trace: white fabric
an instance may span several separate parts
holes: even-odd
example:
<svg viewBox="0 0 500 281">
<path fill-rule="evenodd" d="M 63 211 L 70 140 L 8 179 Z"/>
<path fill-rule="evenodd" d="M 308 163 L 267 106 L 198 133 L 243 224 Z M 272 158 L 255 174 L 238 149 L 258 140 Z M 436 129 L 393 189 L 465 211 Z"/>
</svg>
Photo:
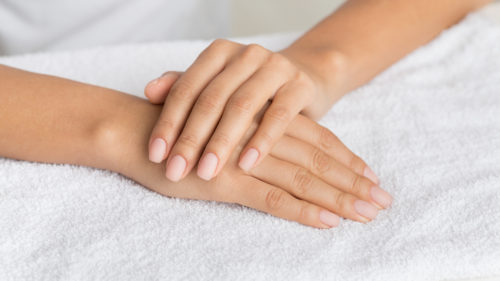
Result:
<svg viewBox="0 0 500 281">
<path fill-rule="evenodd" d="M 474 14 L 378 76 L 374 81 L 343 98 L 322 121 L 350 147 L 370 164 L 381 178 L 382 186 L 395 196 L 394 207 L 380 213 L 377 219 L 367 225 L 344 220 L 338 228 L 329 230 L 314 229 L 236 205 L 162 197 L 117 174 L 85 167 L 31 163 L 0 158 L 0 275 L 3 280 L 89 280 L 399 280 L 439 280 L 500 274 L 500 28 L 478 14 Z M 184 70 L 208 42 L 203 41 L 122 46 L 64 53 L 31 55 L 0 59 L 2 63 L 106 86 L 141 95 L 147 81 L 168 69 Z M 276 49 L 290 42 L 292 35 L 245 39 Z"/>
<path fill-rule="evenodd" d="M 226 36 L 229 29 L 229 4 L 227 0 L 91 0 L 79 1 L 57 0 L 1 0 L 0 5 L 0 55 L 9 55 L 37 51 L 71 49 L 123 43 L 181 39 L 209 38 Z"/>
</svg>

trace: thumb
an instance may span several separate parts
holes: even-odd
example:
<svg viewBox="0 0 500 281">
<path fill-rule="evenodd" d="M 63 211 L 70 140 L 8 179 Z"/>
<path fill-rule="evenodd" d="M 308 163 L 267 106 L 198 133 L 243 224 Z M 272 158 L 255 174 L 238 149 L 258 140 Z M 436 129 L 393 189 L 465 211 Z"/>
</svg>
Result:
<svg viewBox="0 0 500 281">
<path fill-rule="evenodd" d="M 183 73 L 184 72 L 172 71 L 167 71 L 158 78 L 151 81 L 147 84 L 144 91 L 145 95 L 151 103 L 156 104 L 163 104 L 172 86 Z"/>
</svg>

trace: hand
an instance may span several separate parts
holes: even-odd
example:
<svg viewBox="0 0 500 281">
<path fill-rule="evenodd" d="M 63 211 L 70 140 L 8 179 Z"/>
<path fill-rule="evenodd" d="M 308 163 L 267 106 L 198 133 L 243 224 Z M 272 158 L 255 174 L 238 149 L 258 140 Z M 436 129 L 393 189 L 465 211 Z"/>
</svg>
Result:
<svg viewBox="0 0 500 281">
<path fill-rule="evenodd" d="M 318 104 L 323 104 L 321 111 L 325 111 L 325 99 L 312 71 L 308 71 L 303 64 L 296 64 L 284 54 L 273 52 L 255 44 L 245 45 L 225 40 L 216 40 L 202 52 L 185 73 L 168 72 L 146 85 L 145 93 L 153 103 L 166 98 L 162 113 L 151 134 L 149 145 L 149 157 L 152 162 L 159 163 L 166 159 L 166 177 L 173 181 L 177 181 L 185 177 L 196 165 L 199 159 L 197 173 L 202 179 L 209 180 L 220 172 L 256 115 L 271 98 L 272 102 L 266 111 L 258 129 L 243 150 L 239 163 L 240 168 L 247 171 L 254 167 L 266 156 L 298 112 L 318 116 Z"/>
<path fill-rule="evenodd" d="M 161 107 L 140 102 L 140 106 L 127 107 L 126 113 L 119 116 L 112 116 L 112 121 L 99 130 L 103 136 L 100 147 L 107 149 L 114 148 L 110 162 L 119 165 L 114 170 L 163 195 L 184 198 L 238 203 L 283 218 L 319 228 L 326 228 L 338 225 L 340 216 L 365 223 L 376 217 L 378 210 L 390 206 L 392 199 L 390 195 L 378 187 L 378 179 L 370 180 L 366 176 L 373 177 L 373 173 L 362 160 L 351 152 L 330 131 L 307 118 L 300 115 L 294 118 L 283 136 L 259 165 L 247 172 L 237 168 L 238 153 L 257 127 L 257 122 L 253 122 L 250 129 L 237 146 L 235 151 L 217 177 L 207 182 L 200 179 L 193 172 L 188 174 L 184 180 L 175 184 L 164 178 L 161 165 L 147 161 L 146 152 L 149 133 L 160 114 Z M 119 145 L 109 146 L 110 143 Z"/>
</svg>

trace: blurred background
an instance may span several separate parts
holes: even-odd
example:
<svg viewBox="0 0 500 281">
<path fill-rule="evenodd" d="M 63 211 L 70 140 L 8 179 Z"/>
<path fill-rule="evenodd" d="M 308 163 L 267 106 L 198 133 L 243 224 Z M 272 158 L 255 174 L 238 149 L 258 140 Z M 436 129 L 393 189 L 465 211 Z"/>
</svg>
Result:
<svg viewBox="0 0 500 281">
<path fill-rule="evenodd" d="M 271 33 L 285 31 L 305 31 L 311 27 L 320 20 L 332 12 L 345 1 L 341 0 L 316 0 L 312 1 L 294 0 L 255 0 L 251 1 L 239 0 L 234 0 L 230 2 L 230 16 L 231 24 L 229 32 L 229 36 L 244 36 L 265 33 Z"/>
<path fill-rule="evenodd" d="M 142 42 L 203 39 L 239 37 L 282 32 L 302 32 L 309 29 L 340 6 L 344 0 L 255 0 L 251 1 L 237 0 L 98 0 L 77 1 L 57 0 L 0 0 L 0 56 L 45 51 L 53 51 Z M 492 15 L 500 21 L 500 11 Z"/>
<path fill-rule="evenodd" d="M 55 0 L 0 0 L 0 56 L 42 51 L 53 51 L 107 45 L 141 42 L 179 40 L 209 39 L 246 36 L 257 34 L 307 30 L 337 8 L 344 1 L 340 0 L 313 0 L 309 1 L 295 0 L 255 0 L 251 1 L 237 0 L 101 0 L 76 1 Z"/>
<path fill-rule="evenodd" d="M 314 0 L 310 1 L 296 0 L 255 0 L 251 1 L 239 0 L 232 0 L 230 3 L 230 25 L 229 36 L 245 36 L 266 33 L 272 33 L 284 31 L 304 31 L 310 28 L 320 20 L 332 12 L 344 2 L 343 0 Z M 500 0 L 496 0 L 494 5 L 496 9 L 487 9 L 485 12 L 495 21 L 500 22 Z"/>
</svg>

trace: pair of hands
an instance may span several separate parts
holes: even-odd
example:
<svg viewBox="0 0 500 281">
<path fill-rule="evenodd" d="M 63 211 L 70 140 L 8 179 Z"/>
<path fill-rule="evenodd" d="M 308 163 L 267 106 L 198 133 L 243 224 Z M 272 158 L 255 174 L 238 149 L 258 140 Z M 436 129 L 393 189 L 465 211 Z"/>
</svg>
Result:
<svg viewBox="0 0 500 281">
<path fill-rule="evenodd" d="M 325 98 L 312 71 L 295 64 L 283 54 L 274 53 L 256 45 L 243 45 L 223 40 L 217 40 L 204 51 L 185 73 L 168 72 L 146 85 L 145 94 L 153 104 L 165 104 L 149 139 L 149 160 L 159 163 L 166 159 L 166 177 L 175 182 L 187 177 L 195 177 L 190 171 L 197 165 L 198 178 L 209 181 L 210 189 L 201 199 L 234 202 L 267 212 L 273 215 L 316 227 L 324 228 L 338 225 L 340 216 L 357 221 L 366 222 L 376 217 L 379 209 L 387 208 L 391 203 L 392 197 L 378 186 L 379 180 L 363 161 L 349 150 L 327 129 L 298 113 L 312 112 L 310 116 L 320 115 Z M 178 197 L 190 197 L 181 193 L 172 195 Z"/>
</svg>

